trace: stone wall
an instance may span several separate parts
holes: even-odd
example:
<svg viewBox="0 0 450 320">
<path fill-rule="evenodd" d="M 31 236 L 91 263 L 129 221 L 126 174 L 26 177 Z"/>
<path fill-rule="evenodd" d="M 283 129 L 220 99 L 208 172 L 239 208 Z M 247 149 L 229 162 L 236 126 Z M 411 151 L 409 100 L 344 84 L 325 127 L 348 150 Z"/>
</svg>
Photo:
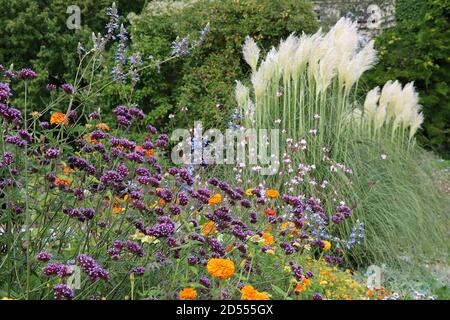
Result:
<svg viewBox="0 0 450 320">
<path fill-rule="evenodd" d="M 312 3 L 319 20 L 325 28 L 333 25 L 342 17 L 350 17 L 358 22 L 362 33 L 370 37 L 377 35 L 385 29 L 391 27 L 395 24 L 395 0 L 311 0 Z"/>
</svg>

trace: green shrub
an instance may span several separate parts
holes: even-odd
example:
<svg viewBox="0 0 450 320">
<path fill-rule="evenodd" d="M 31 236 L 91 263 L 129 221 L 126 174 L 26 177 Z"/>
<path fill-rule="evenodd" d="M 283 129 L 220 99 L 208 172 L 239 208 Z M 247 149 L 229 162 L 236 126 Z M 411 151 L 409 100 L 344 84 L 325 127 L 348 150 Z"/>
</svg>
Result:
<svg viewBox="0 0 450 320">
<path fill-rule="evenodd" d="M 203 1 L 178 2 L 171 6 L 168 2 L 157 1 L 150 3 L 140 16 L 134 19 L 131 31 L 134 49 L 146 56 L 151 53 L 156 60 L 170 53 L 171 43 L 178 35 L 182 36 L 196 34 L 209 23 L 210 31 L 204 43 L 181 61 L 179 59 L 162 67 L 161 73 L 154 71 L 146 71 L 142 75 L 133 97 L 138 104 L 150 113 L 150 121 L 164 125 L 167 121 L 167 116 L 171 113 L 176 114 L 172 125 L 183 126 L 190 125 L 193 120 L 203 120 L 204 126 L 224 128 L 229 115 L 235 106 L 233 95 L 235 80 L 242 78 L 248 70 L 241 56 L 241 48 L 247 35 L 254 37 L 267 50 L 280 39 L 291 33 L 312 32 L 317 28 L 316 20 L 310 5 L 306 1 L 290 0 L 275 1 L 269 0 L 241 0 Z M 117 98 L 121 93 L 113 87 L 111 91 L 111 99 Z M 181 107 L 188 107 L 188 114 L 180 112 Z"/>
<path fill-rule="evenodd" d="M 33 67 L 38 73 L 41 82 L 50 82 L 55 83 L 68 81 L 75 76 L 79 60 L 77 49 L 78 42 L 87 47 L 90 42 L 92 32 L 103 32 L 105 23 L 109 20 L 106 14 L 106 8 L 112 5 L 113 0 L 82 0 L 74 2 L 81 10 L 81 30 L 70 30 L 65 23 L 72 13 L 66 13 L 68 6 L 73 5 L 64 0 L 43 1 L 29 0 L 14 0 L 4 3 L 0 12 L 0 64 L 7 68 L 13 63 L 17 66 L 26 67 Z M 129 1 L 116 0 L 120 13 L 125 18 L 129 12 L 140 12 L 145 0 Z M 43 86 L 30 87 L 30 94 L 32 106 L 42 105 L 42 100 L 50 97 L 45 91 Z"/>
</svg>

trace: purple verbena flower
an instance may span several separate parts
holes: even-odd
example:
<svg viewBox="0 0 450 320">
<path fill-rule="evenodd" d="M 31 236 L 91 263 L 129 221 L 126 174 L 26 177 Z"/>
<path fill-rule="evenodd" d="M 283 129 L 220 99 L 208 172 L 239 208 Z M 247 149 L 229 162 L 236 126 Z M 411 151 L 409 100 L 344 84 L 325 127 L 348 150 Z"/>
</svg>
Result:
<svg viewBox="0 0 450 320">
<path fill-rule="evenodd" d="M 99 279 L 107 280 L 109 279 L 109 275 L 108 271 L 107 271 L 98 265 L 96 261 L 92 258 L 84 254 L 77 255 L 77 259 L 83 271 L 89 276 L 90 280 L 94 282 L 98 280 Z"/>
<path fill-rule="evenodd" d="M 36 258 L 38 261 L 45 262 L 49 261 L 52 257 L 53 256 L 49 253 L 45 251 L 43 251 L 39 252 L 36 256 Z"/>
<path fill-rule="evenodd" d="M 54 292 L 54 296 L 55 300 L 60 300 L 65 299 L 70 300 L 74 299 L 75 295 L 74 291 L 68 286 L 65 284 L 57 284 L 56 286 L 55 284 L 53 288 Z"/>
<path fill-rule="evenodd" d="M 31 80 L 37 77 L 37 73 L 31 69 L 29 68 L 24 68 L 20 70 L 19 70 L 17 75 L 17 79 L 21 80 L 22 79 L 27 79 Z"/>
</svg>

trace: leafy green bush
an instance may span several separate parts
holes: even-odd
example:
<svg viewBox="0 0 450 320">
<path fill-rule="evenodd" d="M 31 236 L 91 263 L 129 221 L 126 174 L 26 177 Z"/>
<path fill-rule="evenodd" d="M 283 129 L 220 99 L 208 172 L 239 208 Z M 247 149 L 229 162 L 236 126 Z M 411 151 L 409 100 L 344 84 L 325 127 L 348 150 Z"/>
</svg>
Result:
<svg viewBox="0 0 450 320">
<path fill-rule="evenodd" d="M 107 20 L 106 8 L 112 5 L 113 0 L 80 0 L 73 4 L 78 6 L 81 10 L 81 30 L 70 30 L 65 23 L 72 13 L 67 13 L 67 9 L 72 3 L 62 0 L 45 1 L 27 0 L 12 0 L 3 4 L 0 13 L 0 64 L 7 68 L 13 63 L 17 66 L 32 66 L 37 72 L 41 81 L 48 81 L 54 83 L 63 82 L 68 79 L 72 79 L 79 63 L 79 56 L 76 49 L 78 44 L 87 45 L 90 40 L 92 31 L 98 32 L 104 30 L 104 24 Z M 124 18 L 130 12 L 140 12 L 145 0 L 130 1 L 116 0 L 121 14 Z M 33 105 L 42 104 L 42 99 L 46 98 L 44 86 L 30 88 Z M 41 95 L 39 98 L 38 91 Z"/>
<path fill-rule="evenodd" d="M 204 43 L 183 60 L 169 63 L 162 67 L 161 73 L 149 70 L 143 73 L 134 95 L 136 102 L 147 111 L 150 111 L 150 121 L 163 125 L 170 113 L 175 114 L 173 125 L 185 126 L 195 119 L 202 120 L 205 126 L 224 127 L 228 116 L 235 106 L 233 95 L 235 80 L 242 78 L 248 70 L 241 56 L 241 48 L 247 35 L 254 37 L 267 50 L 280 39 L 291 33 L 312 32 L 317 28 L 316 20 L 310 5 L 306 1 L 290 0 L 275 1 L 269 0 L 243 0 L 207 1 L 203 0 L 171 4 L 161 1 L 152 2 L 142 14 L 133 20 L 131 32 L 134 49 L 145 55 L 152 54 L 156 60 L 168 55 L 172 41 L 179 35 L 195 34 L 209 23 L 210 31 Z M 111 100 L 120 95 L 120 91 L 113 88 L 111 92 Z M 179 112 L 182 107 L 187 107 L 188 113 Z"/>
<path fill-rule="evenodd" d="M 426 0 L 397 0 L 395 6 L 396 4 L 396 12 L 395 14 L 397 22 L 410 21 L 416 20 L 423 19 L 427 11 L 430 7 L 430 1 Z"/>
<path fill-rule="evenodd" d="M 449 18 L 450 2 L 441 0 L 430 0 L 427 6 L 422 7 L 427 9 L 421 20 L 419 16 L 401 16 L 397 26 L 379 37 L 376 41 L 376 45 L 380 52 L 380 62 L 375 70 L 369 73 L 366 78 L 371 87 L 382 84 L 391 79 L 398 79 L 403 83 L 413 80 L 421 98 L 421 103 L 424 107 L 425 120 L 422 143 L 440 152 L 443 157 L 450 157 L 450 105 L 448 87 L 448 76 L 450 72 L 448 53 L 450 49 L 450 27 Z M 399 2 L 397 10 L 400 14 L 404 2 Z"/>
</svg>

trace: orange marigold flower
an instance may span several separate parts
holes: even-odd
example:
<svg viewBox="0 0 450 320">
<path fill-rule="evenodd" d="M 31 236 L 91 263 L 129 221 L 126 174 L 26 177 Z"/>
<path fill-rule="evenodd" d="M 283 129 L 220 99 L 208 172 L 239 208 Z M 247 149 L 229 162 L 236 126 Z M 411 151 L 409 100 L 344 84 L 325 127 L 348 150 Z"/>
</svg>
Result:
<svg viewBox="0 0 450 320">
<path fill-rule="evenodd" d="M 118 214 L 123 210 L 123 209 L 120 204 L 114 204 L 112 207 L 113 213 L 117 215 Z"/>
<path fill-rule="evenodd" d="M 123 211 L 125 211 L 125 209 L 122 204 L 124 202 L 128 199 L 128 194 L 125 194 L 123 198 L 122 198 L 115 196 L 113 199 L 112 207 L 113 213 L 117 215 L 118 214 Z"/>
<path fill-rule="evenodd" d="M 211 235 L 215 233 L 216 231 L 215 222 L 213 221 L 207 221 L 203 226 L 202 230 L 202 234 L 205 236 L 207 235 Z"/>
<path fill-rule="evenodd" d="M 258 290 L 254 289 L 254 287 L 250 285 L 245 285 L 241 290 L 242 297 L 240 298 L 243 300 L 270 300 L 270 299 L 269 295 L 265 292 L 259 292 Z"/>
<path fill-rule="evenodd" d="M 306 285 L 305 285 L 302 283 L 297 283 L 294 290 L 295 293 L 298 294 L 304 291 L 305 289 L 306 291 Z"/>
<path fill-rule="evenodd" d="M 189 288 L 184 288 L 179 294 L 180 299 L 187 300 L 192 300 L 196 298 L 197 296 L 197 292 L 195 289 L 191 288 L 187 287 Z"/>
<path fill-rule="evenodd" d="M 270 209 L 267 209 L 264 211 L 267 215 L 276 216 L 276 212 L 274 210 Z"/>
<path fill-rule="evenodd" d="M 54 180 L 55 185 L 60 186 L 67 186 L 71 184 L 71 180 L 58 178 L 55 178 L 55 182 Z"/>
<path fill-rule="evenodd" d="M 106 131 L 110 131 L 110 127 L 105 123 L 99 123 L 96 125 L 96 129 Z"/>
<path fill-rule="evenodd" d="M 215 258 L 208 260 L 207 266 L 207 270 L 210 274 L 211 276 L 222 279 L 227 279 L 231 277 L 234 273 L 235 271 L 235 267 L 234 262 L 228 259 L 224 259 Z"/>
<path fill-rule="evenodd" d="M 149 157 L 154 155 L 154 150 L 152 149 L 149 149 L 145 150 L 145 154 L 148 158 Z M 142 146 L 136 146 L 135 148 L 136 152 L 138 150 L 144 150 Z"/>
<path fill-rule="evenodd" d="M 220 194 L 215 194 L 211 196 L 209 200 L 209 204 L 212 205 L 218 204 L 221 203 L 222 199 L 222 198 Z"/>
<path fill-rule="evenodd" d="M 267 245 L 272 245 L 274 242 L 274 236 L 271 234 L 267 232 L 264 232 L 262 235 L 263 240 L 264 238 L 264 244 Z"/>
<path fill-rule="evenodd" d="M 270 189 L 266 191 L 266 196 L 270 198 L 278 198 L 279 196 L 279 191 L 272 189 Z"/>
<path fill-rule="evenodd" d="M 65 173 L 63 174 L 68 174 L 74 171 L 75 171 L 75 170 L 69 167 L 64 167 L 63 172 Z"/>
<path fill-rule="evenodd" d="M 51 115 L 50 122 L 51 125 L 56 124 L 62 124 L 66 125 L 69 123 L 69 119 L 64 113 L 56 112 Z"/>
<path fill-rule="evenodd" d="M 325 240 L 323 241 L 324 245 L 323 250 L 328 251 L 331 247 L 331 243 L 328 241 Z"/>
<path fill-rule="evenodd" d="M 305 277 L 304 276 L 301 283 L 297 283 L 294 290 L 295 293 L 298 294 L 306 290 L 309 285 L 311 284 L 311 280 Z"/>
<path fill-rule="evenodd" d="M 311 284 L 311 280 L 305 277 L 303 277 L 303 283 L 306 287 L 307 286 Z"/>
</svg>

